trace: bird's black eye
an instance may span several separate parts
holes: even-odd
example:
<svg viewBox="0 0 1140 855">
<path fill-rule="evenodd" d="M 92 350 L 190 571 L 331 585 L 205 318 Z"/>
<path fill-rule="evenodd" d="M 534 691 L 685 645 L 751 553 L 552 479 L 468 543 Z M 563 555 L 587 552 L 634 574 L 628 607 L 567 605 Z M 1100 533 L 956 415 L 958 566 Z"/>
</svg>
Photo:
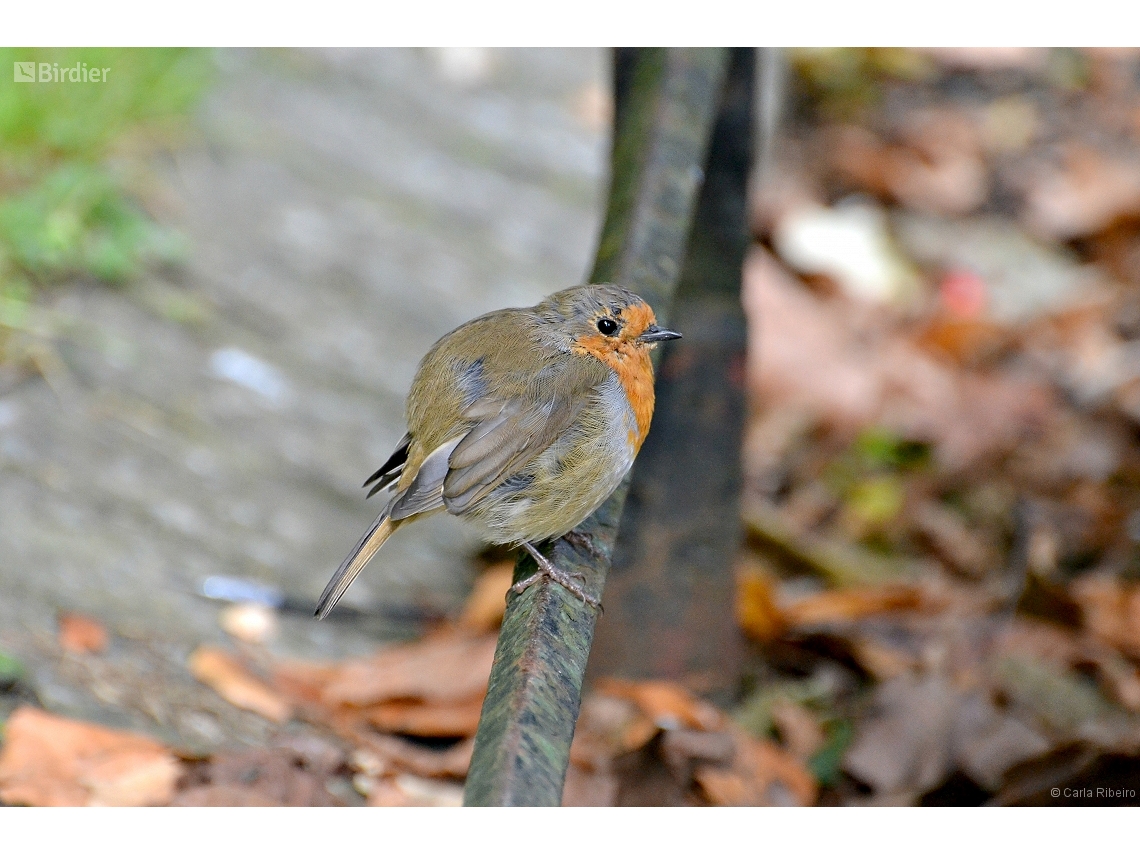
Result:
<svg viewBox="0 0 1140 855">
<path fill-rule="evenodd" d="M 613 320 L 607 317 L 602 317 L 596 321 L 597 329 L 606 336 L 612 336 L 618 331 L 619 325 Z"/>
</svg>

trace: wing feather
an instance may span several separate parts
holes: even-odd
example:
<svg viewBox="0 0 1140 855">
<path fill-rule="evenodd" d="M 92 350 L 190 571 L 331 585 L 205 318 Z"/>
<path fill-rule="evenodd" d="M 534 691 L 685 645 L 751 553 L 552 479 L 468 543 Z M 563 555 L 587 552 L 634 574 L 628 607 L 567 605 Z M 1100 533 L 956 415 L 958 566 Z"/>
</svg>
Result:
<svg viewBox="0 0 1140 855">
<path fill-rule="evenodd" d="M 421 469 L 428 468 L 431 459 L 431 473 L 417 474 L 414 483 L 391 506 L 394 521 L 442 506 L 455 515 L 465 514 L 511 476 L 530 474 L 526 469 L 573 425 L 584 407 L 596 400 L 597 390 L 604 384 L 611 370 L 593 357 L 559 353 L 554 357 L 530 335 L 533 320 L 524 313 L 511 310 L 469 323 L 441 340 L 423 361 L 410 400 L 408 420 L 413 452 L 418 440 L 431 450 Z M 446 469 L 434 455 L 447 447 Z M 516 337 L 517 346 L 504 347 L 504 335 Z M 455 433 L 440 431 L 441 425 L 454 425 Z"/>
<path fill-rule="evenodd" d="M 367 499 L 400 478 L 407 460 L 411 437 L 410 433 L 405 433 L 403 437 L 387 461 L 363 483 L 364 488 L 375 481 L 376 483 L 367 495 Z"/>
<path fill-rule="evenodd" d="M 454 449 L 461 442 L 462 436 L 441 445 L 432 451 L 424 460 L 409 487 L 397 496 L 389 509 L 389 515 L 395 522 L 418 514 L 444 507 L 443 490 L 445 480 L 449 472 L 448 459 Z"/>
<path fill-rule="evenodd" d="M 478 423 L 456 448 L 451 457 L 450 470 L 444 483 L 443 500 L 451 514 L 461 514 L 509 478 L 519 473 L 556 441 L 561 434 L 573 424 L 588 397 L 580 394 L 551 399 L 542 404 L 513 402 L 505 408 L 511 410 L 504 419 L 503 413 L 486 422 Z"/>
</svg>

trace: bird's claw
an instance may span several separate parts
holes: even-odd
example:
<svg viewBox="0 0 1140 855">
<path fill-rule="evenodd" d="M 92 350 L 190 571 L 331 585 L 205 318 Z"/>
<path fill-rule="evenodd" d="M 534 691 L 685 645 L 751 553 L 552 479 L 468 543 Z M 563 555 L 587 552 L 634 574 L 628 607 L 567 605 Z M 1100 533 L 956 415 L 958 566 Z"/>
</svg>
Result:
<svg viewBox="0 0 1140 855">
<path fill-rule="evenodd" d="M 576 530 L 572 530 L 564 534 L 561 538 L 575 548 L 585 552 L 595 559 L 601 559 L 605 557 L 601 550 L 595 546 L 593 538 L 583 533 Z"/>
<path fill-rule="evenodd" d="M 579 598 L 585 603 L 595 608 L 601 608 L 600 600 L 586 592 L 582 586 L 574 578 L 585 581 L 584 573 L 569 573 L 560 569 L 528 543 L 522 544 L 535 560 L 539 567 L 537 572 L 511 586 L 510 591 L 516 594 L 520 594 L 545 576 L 556 582 Z"/>
</svg>

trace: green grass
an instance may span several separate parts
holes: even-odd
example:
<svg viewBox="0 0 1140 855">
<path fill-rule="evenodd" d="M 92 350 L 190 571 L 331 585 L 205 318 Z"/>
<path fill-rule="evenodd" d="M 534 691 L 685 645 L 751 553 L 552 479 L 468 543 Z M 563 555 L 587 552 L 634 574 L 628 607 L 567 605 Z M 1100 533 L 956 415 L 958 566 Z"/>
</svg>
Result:
<svg viewBox="0 0 1140 855">
<path fill-rule="evenodd" d="M 183 242 L 148 217 L 107 162 L 126 139 L 169 139 L 195 107 L 211 81 L 213 65 L 209 51 L 193 49 L 76 49 L 0 49 L 0 289 L 10 301 L 13 293 L 26 293 L 21 283 L 42 286 L 78 276 L 116 283 L 134 278 L 152 261 L 172 261 L 178 258 Z M 50 63 L 62 67 L 110 68 L 106 83 L 58 82 L 15 83 L 11 71 L 14 62 Z"/>
<path fill-rule="evenodd" d="M 25 670 L 23 665 L 16 659 L 0 650 L 0 689 L 5 689 L 9 688 L 16 682 L 25 676 Z"/>
<path fill-rule="evenodd" d="M 212 65 L 208 51 L 189 49 L 83 49 L 0 49 L 0 150 L 5 178 L 38 172 L 62 161 L 100 162 L 119 137 L 142 126 L 165 127 L 189 114 L 211 79 Z M 110 68 L 107 83 L 14 83 L 10 71 L 15 61 L 57 64 L 67 68 L 82 62 L 89 67 Z"/>
<path fill-rule="evenodd" d="M 15 272 L 29 275 L 39 283 L 75 276 L 89 275 L 108 282 L 120 282 L 134 277 L 148 260 L 173 261 L 179 257 L 180 243 L 175 235 L 151 221 L 125 194 L 111 174 L 97 166 L 83 163 L 67 163 L 53 170 L 31 188 L 0 203 L 0 233 L 6 262 Z"/>
</svg>

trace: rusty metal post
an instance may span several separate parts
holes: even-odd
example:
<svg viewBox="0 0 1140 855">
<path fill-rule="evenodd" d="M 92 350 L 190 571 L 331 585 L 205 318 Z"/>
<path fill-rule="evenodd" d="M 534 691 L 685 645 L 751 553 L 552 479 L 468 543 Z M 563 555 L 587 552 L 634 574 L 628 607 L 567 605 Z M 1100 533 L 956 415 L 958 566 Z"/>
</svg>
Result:
<svg viewBox="0 0 1140 855">
<path fill-rule="evenodd" d="M 745 194 L 752 157 L 755 51 L 735 48 L 721 100 L 683 270 L 669 315 L 670 325 L 685 336 L 665 351 L 658 373 L 656 410 L 650 435 L 640 453 L 626 504 L 590 665 L 590 674 L 682 680 L 698 691 L 728 700 L 737 687 L 742 646 L 733 611 L 733 565 L 742 535 L 740 516 L 740 452 L 745 413 L 746 322 L 741 301 L 741 274 L 748 241 Z"/>
</svg>

